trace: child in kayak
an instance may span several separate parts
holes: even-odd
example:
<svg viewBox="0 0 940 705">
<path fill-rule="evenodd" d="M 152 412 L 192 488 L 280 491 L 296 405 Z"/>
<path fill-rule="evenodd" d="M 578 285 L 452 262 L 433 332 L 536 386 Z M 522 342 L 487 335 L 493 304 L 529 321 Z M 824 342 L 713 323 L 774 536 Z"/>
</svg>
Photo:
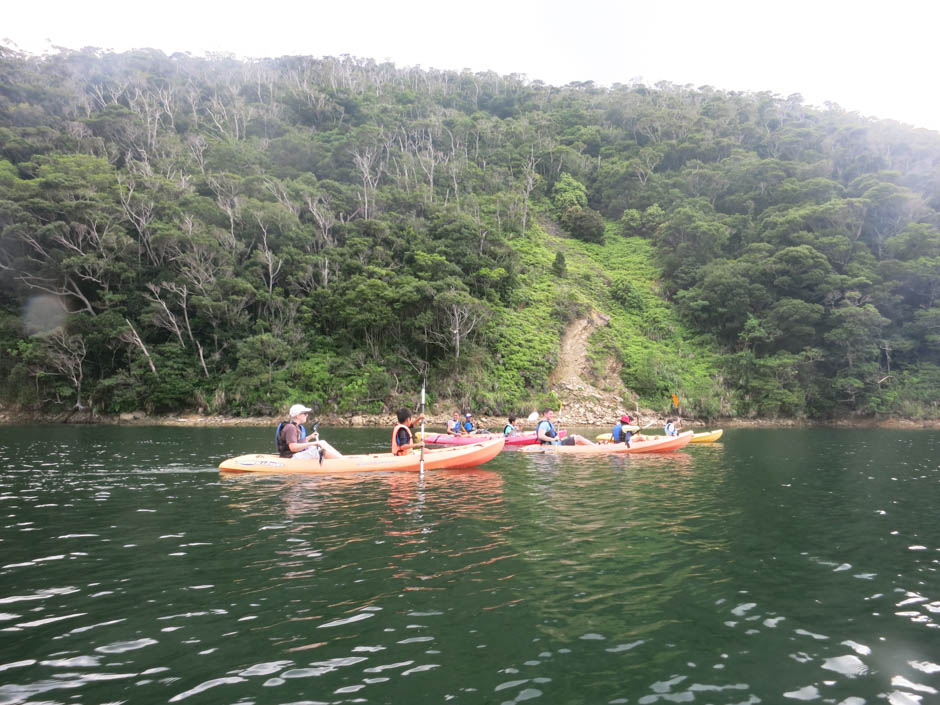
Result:
<svg viewBox="0 0 940 705">
<path fill-rule="evenodd" d="M 424 414 L 419 414 L 418 418 L 413 418 L 412 413 L 409 409 L 403 407 L 397 411 L 398 424 L 394 427 L 392 436 L 391 451 L 393 455 L 405 455 L 410 454 L 413 449 L 424 447 L 424 442 L 414 442 L 412 429 L 414 425 L 424 419 Z"/>
<path fill-rule="evenodd" d="M 536 430 L 537 438 L 540 445 L 596 445 L 596 444 L 580 435 L 575 434 L 571 434 L 562 439 L 558 439 L 558 434 L 553 423 L 554 414 L 554 410 L 550 409 L 545 409 L 541 412 L 543 417 L 538 423 Z"/>
<path fill-rule="evenodd" d="M 470 412 L 466 412 L 464 421 L 459 425 L 459 429 L 460 435 L 466 435 L 474 433 L 475 427 L 472 421 L 472 415 Z"/>
<path fill-rule="evenodd" d="M 620 417 L 619 422 L 613 427 L 611 437 L 611 442 L 616 443 L 626 443 L 627 447 L 630 448 L 631 435 L 631 431 L 623 429 L 624 426 L 630 426 L 631 420 L 629 416 L 625 414 Z"/>
</svg>

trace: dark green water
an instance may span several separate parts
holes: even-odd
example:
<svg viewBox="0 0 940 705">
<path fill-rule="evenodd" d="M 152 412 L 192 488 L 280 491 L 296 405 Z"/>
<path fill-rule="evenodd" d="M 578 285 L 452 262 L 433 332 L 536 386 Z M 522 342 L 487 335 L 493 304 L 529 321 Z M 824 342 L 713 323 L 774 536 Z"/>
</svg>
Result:
<svg viewBox="0 0 940 705">
<path fill-rule="evenodd" d="M 732 430 L 719 443 L 661 456 L 611 458 L 533 457 L 508 450 L 479 470 L 346 477 L 220 476 L 215 467 L 223 457 L 270 448 L 272 429 L 87 428 L 58 427 L 36 430 L 6 427 L 0 435 L 0 703 L 516 703 L 779 703 L 809 701 L 846 705 L 940 703 L 940 459 L 940 432 Z M 345 452 L 384 450 L 387 431 L 326 430 L 322 435 Z"/>
</svg>

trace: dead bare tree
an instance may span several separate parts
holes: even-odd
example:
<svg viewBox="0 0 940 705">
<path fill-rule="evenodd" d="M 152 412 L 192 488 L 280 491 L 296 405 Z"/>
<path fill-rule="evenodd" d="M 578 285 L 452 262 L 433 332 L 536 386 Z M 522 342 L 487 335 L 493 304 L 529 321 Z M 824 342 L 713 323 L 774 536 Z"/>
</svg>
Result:
<svg viewBox="0 0 940 705">
<path fill-rule="evenodd" d="M 375 196 L 378 184 L 382 176 L 386 172 L 388 163 L 388 150 L 392 142 L 379 135 L 374 140 L 352 150 L 353 160 L 362 180 L 363 190 L 359 195 L 362 206 L 363 218 L 367 219 L 375 215 Z"/>
<path fill-rule="evenodd" d="M 83 365 L 87 352 L 87 347 L 82 336 L 76 334 L 68 335 L 63 328 L 58 328 L 45 337 L 47 361 L 57 374 L 63 376 L 71 383 L 75 390 L 76 398 L 75 409 L 84 409 L 85 407 L 82 402 L 82 386 L 84 374 Z"/>
<path fill-rule="evenodd" d="M 254 215 L 261 232 L 261 239 L 256 251 L 259 259 L 265 268 L 265 272 L 262 275 L 262 279 L 266 287 L 269 296 L 273 295 L 273 291 L 275 283 L 285 261 L 276 255 L 269 244 L 269 232 L 270 224 L 262 213 L 256 212 Z"/>
<path fill-rule="evenodd" d="M 207 183 L 216 196 L 216 204 L 228 217 L 230 226 L 229 230 L 230 240 L 227 244 L 231 245 L 233 248 L 237 247 L 237 239 L 235 233 L 235 225 L 241 221 L 241 209 L 240 202 L 241 184 L 229 175 L 225 174 L 214 174 L 207 177 Z"/>
<path fill-rule="evenodd" d="M 530 196 L 535 187 L 538 177 L 536 167 L 540 160 L 535 158 L 534 151 L 530 151 L 529 157 L 524 167 L 523 174 L 523 200 L 522 223 L 522 234 L 525 235 L 527 225 L 528 209 Z"/>
<path fill-rule="evenodd" d="M 152 372 L 157 375 L 156 368 L 147 348 L 142 339 L 133 325 L 125 316 L 125 320 L 129 328 L 129 331 L 124 331 L 119 335 L 119 339 L 126 343 L 131 344 L 139 348 L 143 353 Z"/>
<path fill-rule="evenodd" d="M 486 308 L 467 294 L 459 293 L 453 289 L 439 297 L 436 306 L 435 314 L 436 327 L 426 329 L 426 334 L 428 342 L 444 349 L 453 349 L 455 360 L 459 360 L 461 343 L 471 334 L 476 327 L 488 318 L 490 312 Z"/>
</svg>

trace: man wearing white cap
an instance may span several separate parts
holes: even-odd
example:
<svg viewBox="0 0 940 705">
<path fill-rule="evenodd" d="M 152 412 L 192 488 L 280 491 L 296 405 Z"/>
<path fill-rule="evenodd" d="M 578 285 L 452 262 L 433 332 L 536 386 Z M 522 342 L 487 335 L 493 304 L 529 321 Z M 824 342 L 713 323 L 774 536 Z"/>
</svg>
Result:
<svg viewBox="0 0 940 705">
<path fill-rule="evenodd" d="M 311 409 L 301 404 L 294 404 L 289 411 L 290 420 L 281 424 L 278 428 L 276 437 L 277 441 L 277 448 L 281 458 L 339 458 L 343 455 L 325 441 L 320 440 L 316 429 L 309 437 L 303 425 Z"/>
</svg>

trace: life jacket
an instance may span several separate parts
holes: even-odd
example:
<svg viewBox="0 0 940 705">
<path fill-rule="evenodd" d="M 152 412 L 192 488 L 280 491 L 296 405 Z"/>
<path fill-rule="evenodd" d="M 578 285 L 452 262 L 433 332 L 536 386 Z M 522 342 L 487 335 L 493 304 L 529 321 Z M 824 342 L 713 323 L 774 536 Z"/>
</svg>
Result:
<svg viewBox="0 0 940 705">
<path fill-rule="evenodd" d="M 622 426 L 622 422 L 615 425 L 612 430 L 612 442 L 616 443 L 625 442 L 626 438 Z"/>
<path fill-rule="evenodd" d="M 279 423 L 276 430 L 275 437 L 277 451 L 282 458 L 288 458 L 292 457 L 294 453 L 290 451 L 286 440 L 283 435 L 282 431 L 286 425 L 293 425 L 298 427 L 299 431 L 298 441 L 303 441 L 307 435 L 305 428 L 295 422 L 289 420 Z"/>
<path fill-rule="evenodd" d="M 670 423 L 665 424 L 664 429 L 666 435 L 670 436 L 674 436 L 678 435 L 676 428 L 674 424 L 670 422 Z"/>
<path fill-rule="evenodd" d="M 508 437 L 512 435 L 516 429 L 514 425 L 510 424 L 507 423 L 505 427 L 504 428 L 504 435 Z"/>
<path fill-rule="evenodd" d="M 453 431 L 454 432 L 460 432 L 460 422 L 451 419 L 447 421 L 447 431 L 449 432 Z"/>
<path fill-rule="evenodd" d="M 536 436 L 538 439 L 540 430 L 543 424 L 547 424 L 549 428 L 545 433 L 548 437 L 553 438 L 557 438 L 557 433 L 554 426 L 551 422 L 546 419 L 542 419 L 538 424 L 536 428 Z M 547 445 L 548 443 L 540 439 L 539 440 L 540 445 Z"/>
<path fill-rule="evenodd" d="M 402 449 L 398 443 L 398 434 L 400 429 L 406 429 L 408 436 L 408 443 L 412 442 L 413 437 L 411 429 L 406 424 L 398 423 L 393 429 L 391 448 L 392 455 L 404 455 L 410 452 L 411 449 Z"/>
<path fill-rule="evenodd" d="M 467 432 L 467 433 L 471 433 L 474 429 L 472 422 L 466 421 L 461 424 L 462 431 L 463 430 Z"/>
</svg>

